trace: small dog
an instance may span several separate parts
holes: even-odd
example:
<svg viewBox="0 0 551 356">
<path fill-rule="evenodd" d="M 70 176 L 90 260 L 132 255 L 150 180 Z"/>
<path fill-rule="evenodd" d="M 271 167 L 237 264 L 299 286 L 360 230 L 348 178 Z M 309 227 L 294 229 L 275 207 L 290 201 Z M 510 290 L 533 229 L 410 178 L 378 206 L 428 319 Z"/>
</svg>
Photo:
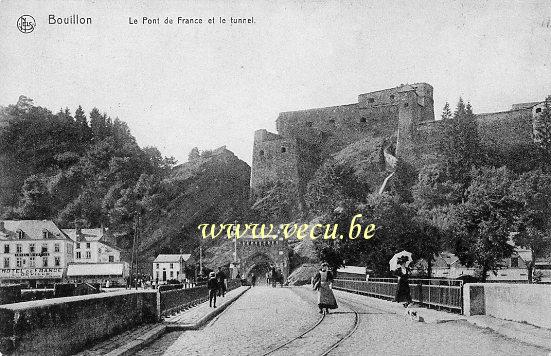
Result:
<svg viewBox="0 0 551 356">
<path fill-rule="evenodd" d="M 411 307 L 408 307 L 406 311 L 406 317 L 410 320 L 416 322 L 424 322 L 424 321 L 423 317 L 419 315 L 417 310 Z"/>
</svg>

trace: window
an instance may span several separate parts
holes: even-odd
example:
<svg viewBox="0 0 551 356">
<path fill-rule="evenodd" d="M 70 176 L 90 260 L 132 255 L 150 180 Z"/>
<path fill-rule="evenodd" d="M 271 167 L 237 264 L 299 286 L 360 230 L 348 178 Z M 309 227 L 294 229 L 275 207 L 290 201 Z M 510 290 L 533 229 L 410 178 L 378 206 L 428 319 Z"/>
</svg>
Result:
<svg viewBox="0 0 551 356">
<path fill-rule="evenodd" d="M 76 249 L 80 249 L 80 243 L 76 243 Z"/>
<path fill-rule="evenodd" d="M 90 243 L 88 243 L 90 242 L 86 243 L 86 248 L 89 249 L 90 249 Z"/>
<path fill-rule="evenodd" d="M 539 113 L 543 110 L 540 108 L 536 108 L 535 112 L 538 113 Z"/>
<path fill-rule="evenodd" d="M 5 268 L 9 268 L 10 266 L 10 261 L 9 257 L 5 257 L 3 263 L 3 267 Z"/>
<path fill-rule="evenodd" d="M 110 255 L 107 257 L 109 258 L 109 262 L 114 262 L 114 256 Z"/>
<path fill-rule="evenodd" d="M 34 253 L 35 251 L 35 244 L 33 243 L 32 242 L 29 246 L 29 251 L 30 253 Z"/>
<path fill-rule="evenodd" d="M 48 251 L 48 246 L 47 244 L 43 244 L 41 250 L 42 253 L 47 253 Z"/>
<path fill-rule="evenodd" d="M 59 267 L 60 265 L 60 257 L 55 257 L 54 260 L 54 266 Z"/>
<path fill-rule="evenodd" d="M 42 235 L 43 233 L 43 239 L 48 239 L 49 233 L 47 230 L 43 230 Z"/>
<path fill-rule="evenodd" d="M 518 268 L 519 264 L 519 258 L 517 257 L 512 257 L 511 260 L 511 267 L 514 268 Z"/>
<path fill-rule="evenodd" d="M 81 252 L 79 251 L 76 252 L 76 257 L 77 259 L 81 259 L 82 257 L 81 256 Z"/>
<path fill-rule="evenodd" d="M 159 271 L 157 271 L 156 274 L 156 278 L 158 281 L 159 277 Z"/>
<path fill-rule="evenodd" d="M 308 127 L 312 127 L 313 126 L 313 122 L 306 122 L 306 126 Z"/>
<path fill-rule="evenodd" d="M 18 235 L 18 239 L 23 239 L 24 237 L 24 232 L 21 230 L 19 230 L 17 231 Z"/>
<path fill-rule="evenodd" d="M 4 246 L 4 253 L 10 253 L 10 245 L 6 244 Z"/>
<path fill-rule="evenodd" d="M 86 251 L 86 259 L 91 259 L 91 252 L 90 251 Z"/>
<path fill-rule="evenodd" d="M 170 271 L 170 278 L 173 278 L 174 274 L 174 272 L 172 271 Z"/>
<path fill-rule="evenodd" d="M 36 265 L 35 257 L 33 256 L 29 258 L 29 267 L 35 267 Z"/>
<path fill-rule="evenodd" d="M 16 253 L 22 253 L 22 244 L 17 244 L 16 247 Z"/>
<path fill-rule="evenodd" d="M 20 267 L 18 268 L 22 267 L 22 258 L 18 257 L 17 259 L 16 257 L 16 267 Z"/>
<path fill-rule="evenodd" d="M 156 269 L 159 269 L 159 263 L 156 264 Z"/>
<path fill-rule="evenodd" d="M 59 243 L 56 243 L 54 246 L 54 252 L 60 252 L 60 247 Z"/>
<path fill-rule="evenodd" d="M 367 121 L 365 117 L 363 117 L 360 119 L 360 123 L 366 123 L 366 121 Z"/>
<path fill-rule="evenodd" d="M 170 269 L 173 269 L 173 263 L 170 263 Z"/>
<path fill-rule="evenodd" d="M 285 153 L 286 151 L 286 147 L 281 147 L 281 153 Z"/>
<path fill-rule="evenodd" d="M 374 103 L 375 99 L 373 98 L 368 98 L 368 103 Z"/>
<path fill-rule="evenodd" d="M 48 257 L 43 257 L 43 267 L 48 267 Z"/>
</svg>

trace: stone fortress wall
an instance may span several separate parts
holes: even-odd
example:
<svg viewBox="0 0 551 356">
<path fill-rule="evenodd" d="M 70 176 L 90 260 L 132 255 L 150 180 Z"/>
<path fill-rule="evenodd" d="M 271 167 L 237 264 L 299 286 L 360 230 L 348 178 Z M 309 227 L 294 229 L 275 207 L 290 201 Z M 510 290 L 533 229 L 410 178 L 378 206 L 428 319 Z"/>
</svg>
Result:
<svg viewBox="0 0 551 356">
<path fill-rule="evenodd" d="M 277 134 L 263 129 L 255 131 L 251 178 L 251 189 L 254 191 L 272 182 L 281 181 L 296 184 L 298 194 L 303 193 L 307 183 L 324 159 L 354 142 L 367 138 L 383 138 L 387 140 L 396 137 L 392 147 L 396 157 L 418 168 L 424 164 L 437 161 L 437 147 L 442 134 L 442 121 L 435 120 L 433 94 L 433 87 L 426 83 L 415 83 L 358 95 L 358 103 L 352 104 L 280 113 L 276 121 Z M 482 145 L 501 151 L 506 151 L 522 145 L 533 143 L 533 126 L 541 112 L 543 104 L 539 102 L 515 104 L 510 111 L 475 115 Z"/>
</svg>

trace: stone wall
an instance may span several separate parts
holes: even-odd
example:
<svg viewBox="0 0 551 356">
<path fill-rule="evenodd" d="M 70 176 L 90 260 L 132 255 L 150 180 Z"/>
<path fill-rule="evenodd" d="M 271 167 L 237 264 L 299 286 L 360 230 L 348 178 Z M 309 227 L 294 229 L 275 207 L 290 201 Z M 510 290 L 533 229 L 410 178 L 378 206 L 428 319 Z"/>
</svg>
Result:
<svg viewBox="0 0 551 356">
<path fill-rule="evenodd" d="M 484 147 L 504 152 L 512 149 L 516 146 L 527 145 L 533 142 L 532 110 L 528 108 L 495 113 L 481 114 L 476 115 L 477 124 L 480 141 Z"/>
<path fill-rule="evenodd" d="M 531 284 L 487 283 L 470 283 L 464 285 L 464 314 L 468 316 L 475 315 L 488 315 L 496 318 L 526 323 L 545 328 L 551 328 L 551 285 Z"/>
<path fill-rule="evenodd" d="M 129 328 L 145 323 L 156 322 L 158 318 L 157 293 L 153 291 L 125 291 L 107 293 L 99 295 L 80 296 L 19 303 L 0 306 L 0 353 L 11 355 L 31 354 L 36 355 L 68 355 L 79 351 L 87 345 Z"/>
</svg>

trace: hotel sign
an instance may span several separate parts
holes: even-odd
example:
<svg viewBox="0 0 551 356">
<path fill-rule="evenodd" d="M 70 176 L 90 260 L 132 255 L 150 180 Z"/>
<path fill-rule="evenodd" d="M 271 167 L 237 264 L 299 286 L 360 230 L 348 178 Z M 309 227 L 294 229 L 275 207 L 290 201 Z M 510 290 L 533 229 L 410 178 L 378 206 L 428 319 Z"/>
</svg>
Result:
<svg viewBox="0 0 551 356">
<path fill-rule="evenodd" d="M 18 268 L 14 269 L 0 269 L 0 279 L 39 279 L 58 278 L 62 278 L 64 269 L 62 268 Z"/>
</svg>

